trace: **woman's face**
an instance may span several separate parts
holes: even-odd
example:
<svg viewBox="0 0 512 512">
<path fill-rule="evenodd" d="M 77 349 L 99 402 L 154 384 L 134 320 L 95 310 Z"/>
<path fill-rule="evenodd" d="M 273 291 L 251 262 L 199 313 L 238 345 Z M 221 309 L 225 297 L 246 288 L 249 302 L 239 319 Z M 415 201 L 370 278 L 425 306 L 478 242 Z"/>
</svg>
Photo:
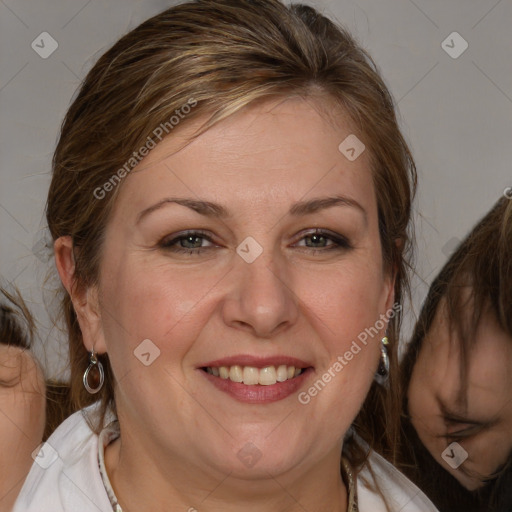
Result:
<svg viewBox="0 0 512 512">
<path fill-rule="evenodd" d="M 199 126 L 197 122 L 160 143 L 122 185 L 106 229 L 99 280 L 97 318 L 92 304 L 85 343 L 108 352 L 115 376 L 117 408 L 125 443 L 136 438 L 146 455 L 172 461 L 178 468 L 267 477 L 291 470 L 302 472 L 323 461 L 338 468 L 342 438 L 364 401 L 378 364 L 380 339 L 386 327 L 357 350 L 352 343 L 365 328 L 373 327 L 393 302 L 393 281 L 384 271 L 378 227 L 377 205 L 367 151 L 351 162 L 337 148 L 352 131 L 347 120 L 333 126 L 323 111 L 301 98 L 250 107 L 214 126 L 178 152 L 179 144 Z M 330 381 L 304 405 L 299 397 L 330 371 Z"/>
<path fill-rule="evenodd" d="M 444 300 L 442 300 L 429 333 L 423 341 L 417 362 L 414 367 L 408 392 L 409 411 L 412 423 L 422 442 L 439 464 L 449 472 L 469 491 L 482 487 L 484 478 L 489 476 L 505 463 L 512 452 L 512 372 L 512 339 L 499 326 L 493 313 L 486 311 L 475 334 L 474 344 L 468 356 L 466 402 L 460 400 L 461 381 L 460 376 L 461 355 L 458 334 L 450 329 Z M 442 455 L 452 441 L 459 444 Z M 454 468 L 464 457 L 468 456 L 458 467 Z"/>
<path fill-rule="evenodd" d="M 41 442 L 43 435 L 45 423 L 45 386 L 42 372 L 29 351 L 0 343 L 0 509 L 9 510 L 17 495 L 33 461 L 31 454 Z"/>
</svg>

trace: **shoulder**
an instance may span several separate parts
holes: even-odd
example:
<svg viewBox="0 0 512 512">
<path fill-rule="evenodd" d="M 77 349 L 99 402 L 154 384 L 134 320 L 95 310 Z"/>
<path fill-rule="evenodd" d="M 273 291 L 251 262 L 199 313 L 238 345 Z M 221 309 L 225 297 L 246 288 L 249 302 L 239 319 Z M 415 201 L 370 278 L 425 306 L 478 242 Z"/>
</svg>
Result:
<svg viewBox="0 0 512 512">
<path fill-rule="evenodd" d="M 371 452 L 368 462 L 360 472 L 357 479 L 357 488 L 359 512 L 388 512 L 383 497 L 384 496 L 390 512 L 438 512 L 436 508 L 423 492 L 396 468 L 375 452 Z"/>
<path fill-rule="evenodd" d="M 86 418 L 94 412 L 94 408 L 87 408 L 73 414 L 63 422 L 40 448 L 15 504 L 13 512 L 63 512 L 79 510 L 85 512 L 111 511 L 111 507 L 99 473 L 98 460 L 98 436 L 91 430 Z"/>
</svg>

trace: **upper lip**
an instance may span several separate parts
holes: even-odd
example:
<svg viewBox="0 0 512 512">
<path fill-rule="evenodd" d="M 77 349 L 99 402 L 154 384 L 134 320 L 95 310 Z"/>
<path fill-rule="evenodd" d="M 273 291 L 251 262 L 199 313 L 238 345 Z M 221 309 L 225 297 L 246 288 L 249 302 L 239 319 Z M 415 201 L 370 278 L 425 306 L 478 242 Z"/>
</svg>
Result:
<svg viewBox="0 0 512 512">
<path fill-rule="evenodd" d="M 293 366 L 297 368 L 307 368 L 313 365 L 294 357 L 280 355 L 264 357 L 241 354 L 213 360 L 200 365 L 199 368 L 211 367 L 232 366 L 236 365 L 243 366 L 249 366 L 259 368 L 263 368 L 269 366 L 278 366 L 282 365 Z"/>
</svg>

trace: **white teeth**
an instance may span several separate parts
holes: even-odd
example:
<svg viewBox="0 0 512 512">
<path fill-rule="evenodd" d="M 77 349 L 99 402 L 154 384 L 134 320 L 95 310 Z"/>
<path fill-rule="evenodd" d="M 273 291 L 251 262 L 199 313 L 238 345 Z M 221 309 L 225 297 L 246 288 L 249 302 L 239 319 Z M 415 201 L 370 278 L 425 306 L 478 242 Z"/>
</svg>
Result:
<svg viewBox="0 0 512 512">
<path fill-rule="evenodd" d="M 271 385 L 276 384 L 277 380 L 276 379 L 276 370 L 274 366 L 267 366 L 269 367 L 262 368 L 259 372 L 259 384 L 262 385 Z"/>
<path fill-rule="evenodd" d="M 243 382 L 243 371 L 241 366 L 235 365 L 230 368 L 229 373 L 229 378 L 231 381 L 240 383 Z"/>
<path fill-rule="evenodd" d="M 301 374 L 303 369 L 285 365 L 273 366 L 269 366 L 262 368 L 247 366 L 243 367 L 239 365 L 234 365 L 230 367 L 225 366 L 217 367 L 207 367 L 206 371 L 211 375 L 247 385 L 271 385 L 291 379 Z"/>
<path fill-rule="evenodd" d="M 259 383 L 259 370 L 258 368 L 246 366 L 243 370 L 243 383 L 247 385 L 255 385 Z"/>
<path fill-rule="evenodd" d="M 287 366 L 285 365 L 280 365 L 277 369 L 276 376 L 276 380 L 279 382 L 284 382 L 288 377 Z"/>
</svg>

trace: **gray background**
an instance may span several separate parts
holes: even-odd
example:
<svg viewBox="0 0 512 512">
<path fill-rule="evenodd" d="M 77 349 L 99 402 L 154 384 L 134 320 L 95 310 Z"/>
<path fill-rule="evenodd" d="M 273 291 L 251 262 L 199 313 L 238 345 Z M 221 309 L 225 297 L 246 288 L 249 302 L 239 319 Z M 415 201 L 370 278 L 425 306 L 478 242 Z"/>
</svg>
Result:
<svg viewBox="0 0 512 512">
<path fill-rule="evenodd" d="M 346 26 L 375 59 L 398 104 L 401 122 L 418 164 L 420 183 L 415 208 L 418 251 L 413 289 L 413 304 L 408 312 L 408 330 L 430 283 L 457 243 L 512 183 L 512 30 L 512 2 L 507 0 L 319 0 L 308 2 Z M 50 164 L 59 126 L 76 88 L 99 55 L 122 35 L 145 19 L 173 4 L 162 0 L 118 0 L 101 2 L 97 0 L 41 0 L 29 2 L 18 0 L 0 0 L 0 235 L 0 273 L 4 285 L 17 284 L 38 319 L 40 338 L 34 347 L 49 376 L 63 376 L 66 350 L 62 336 L 49 318 L 56 281 L 45 245 L 44 203 L 50 178 Z M 47 32 L 58 42 L 58 48 L 44 60 L 31 46 L 33 41 L 40 46 L 42 32 Z M 453 59 L 443 48 L 459 53 L 463 42 L 451 35 L 457 31 L 469 45 L 465 52 Z M 47 36 L 43 36 L 45 51 L 50 48 Z"/>
</svg>

